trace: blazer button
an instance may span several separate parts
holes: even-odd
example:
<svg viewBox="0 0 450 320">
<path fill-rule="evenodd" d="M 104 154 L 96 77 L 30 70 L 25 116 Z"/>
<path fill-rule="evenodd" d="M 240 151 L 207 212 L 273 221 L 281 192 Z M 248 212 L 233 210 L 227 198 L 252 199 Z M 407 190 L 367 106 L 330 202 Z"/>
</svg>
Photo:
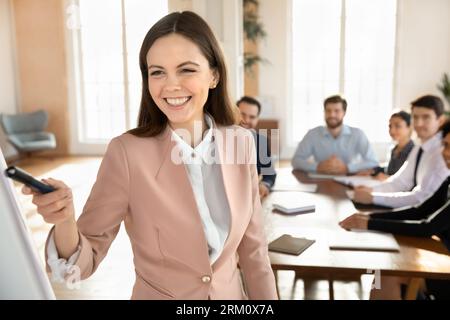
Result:
<svg viewBox="0 0 450 320">
<path fill-rule="evenodd" d="M 207 275 L 204 276 L 203 275 L 201 279 L 203 283 L 209 283 L 211 281 L 211 277 Z"/>
</svg>

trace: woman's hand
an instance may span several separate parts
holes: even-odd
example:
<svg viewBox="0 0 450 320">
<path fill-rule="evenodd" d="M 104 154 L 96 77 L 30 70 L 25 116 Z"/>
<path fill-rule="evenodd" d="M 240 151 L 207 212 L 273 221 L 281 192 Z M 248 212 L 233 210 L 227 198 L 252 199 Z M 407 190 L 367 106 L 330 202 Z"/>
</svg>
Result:
<svg viewBox="0 0 450 320">
<path fill-rule="evenodd" d="M 32 201 L 37 207 L 37 211 L 47 223 L 58 225 L 65 222 L 75 221 L 74 207 L 72 193 L 71 189 L 68 187 L 61 181 L 49 178 L 51 179 L 43 179 L 42 181 L 47 184 L 52 186 L 57 190 L 46 194 L 39 193 L 26 186 L 22 187 L 22 193 L 28 195 L 33 195 Z"/>
<path fill-rule="evenodd" d="M 348 231 L 352 229 L 356 229 L 367 230 L 368 226 L 368 222 L 369 218 L 368 215 L 364 214 L 358 212 L 348 217 L 339 223 L 340 226 Z"/>
<path fill-rule="evenodd" d="M 49 178 L 51 179 L 43 179 L 42 181 L 54 187 L 56 190 L 46 194 L 42 194 L 34 191 L 28 187 L 24 186 L 21 191 L 27 195 L 33 195 L 32 201 L 37 207 L 37 211 L 43 218 L 46 222 L 55 225 L 54 234 L 54 238 L 57 250 L 60 258 L 69 259 L 77 249 L 80 240 L 74 212 L 73 198 L 71 189 L 61 181 Z"/>
</svg>

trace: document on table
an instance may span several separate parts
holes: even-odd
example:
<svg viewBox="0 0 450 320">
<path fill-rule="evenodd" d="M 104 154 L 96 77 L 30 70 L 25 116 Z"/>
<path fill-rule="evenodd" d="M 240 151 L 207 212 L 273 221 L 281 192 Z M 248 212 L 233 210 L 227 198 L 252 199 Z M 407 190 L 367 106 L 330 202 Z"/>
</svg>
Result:
<svg viewBox="0 0 450 320">
<path fill-rule="evenodd" d="M 308 173 L 308 177 L 310 177 L 312 179 L 323 179 L 334 180 L 335 178 L 344 177 L 346 176 L 338 175 L 321 174 L 317 173 Z"/>
<path fill-rule="evenodd" d="M 290 191 L 307 192 L 312 193 L 316 192 L 317 188 L 317 184 L 301 184 L 297 182 L 296 184 L 288 184 L 282 183 L 284 184 L 279 184 L 275 183 L 274 187 L 270 190 L 275 192 Z"/>
<path fill-rule="evenodd" d="M 329 246 L 331 250 L 345 250 L 368 251 L 386 251 L 397 252 L 401 249 L 395 238 L 392 234 L 363 230 L 357 230 L 347 231 L 343 230 L 335 233 L 329 240 Z"/>
<path fill-rule="evenodd" d="M 365 176 L 343 176 L 339 177 L 336 177 L 333 179 L 337 182 L 353 187 L 361 186 L 370 187 L 374 187 L 381 184 L 382 182 L 371 177 Z"/>
<path fill-rule="evenodd" d="M 312 193 L 316 192 L 317 188 L 317 184 L 311 184 L 301 183 L 292 173 L 292 168 L 281 168 L 277 170 L 277 178 L 273 187 L 272 186 L 272 191 L 290 191 L 307 192 Z"/>
</svg>

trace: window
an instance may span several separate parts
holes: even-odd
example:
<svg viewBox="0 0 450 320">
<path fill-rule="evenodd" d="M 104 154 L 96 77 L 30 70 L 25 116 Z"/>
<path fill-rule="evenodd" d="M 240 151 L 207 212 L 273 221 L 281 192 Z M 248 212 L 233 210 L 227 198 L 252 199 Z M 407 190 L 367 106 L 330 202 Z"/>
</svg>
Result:
<svg viewBox="0 0 450 320">
<path fill-rule="evenodd" d="M 140 47 L 147 32 L 154 23 L 167 13 L 168 9 L 167 0 L 150 1 L 146 0 L 78 0 L 77 5 L 79 9 L 80 27 L 74 31 L 77 43 L 74 55 L 74 64 L 79 76 L 75 86 L 78 93 L 77 110 L 77 127 L 78 139 L 80 143 L 104 143 L 113 137 L 122 133 L 128 129 L 136 126 L 137 117 L 139 108 L 142 83 L 138 61 Z"/>
<path fill-rule="evenodd" d="M 323 100 L 330 95 L 342 93 L 348 102 L 348 111 L 344 123 L 362 128 L 372 142 L 384 142 L 389 141 L 387 122 L 393 107 L 393 91 L 397 0 L 292 0 L 292 120 L 291 145 L 295 145 L 311 128 L 323 124 Z"/>
</svg>

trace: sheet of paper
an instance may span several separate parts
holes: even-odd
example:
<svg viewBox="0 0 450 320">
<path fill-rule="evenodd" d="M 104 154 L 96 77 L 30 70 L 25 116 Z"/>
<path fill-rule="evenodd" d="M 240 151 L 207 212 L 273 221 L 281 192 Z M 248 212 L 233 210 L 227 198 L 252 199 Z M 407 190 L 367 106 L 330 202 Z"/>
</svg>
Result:
<svg viewBox="0 0 450 320">
<path fill-rule="evenodd" d="M 382 183 L 382 181 L 377 180 L 367 176 L 345 176 L 341 177 L 337 177 L 333 179 L 340 183 L 350 186 L 355 187 L 360 186 L 373 187 L 378 185 Z"/>
<path fill-rule="evenodd" d="M 316 192 L 317 188 L 317 184 L 301 184 L 297 182 L 296 184 L 275 184 L 272 190 L 276 192 L 289 191 L 308 192 L 312 193 Z"/>
<path fill-rule="evenodd" d="M 301 183 L 292 173 L 292 167 L 286 168 L 280 168 L 276 170 L 278 175 L 275 182 L 274 186 L 272 187 L 272 191 L 289 191 L 308 192 L 312 193 L 316 192 L 317 188 L 317 184 L 311 184 Z"/>
<path fill-rule="evenodd" d="M 338 175 L 330 175 L 326 174 L 312 173 L 308 173 L 308 177 L 312 178 L 313 179 L 328 179 L 332 180 L 339 177 L 344 177 L 346 176 Z"/>
<path fill-rule="evenodd" d="M 342 230 L 344 231 L 335 232 L 329 239 L 329 247 L 333 250 L 350 250 L 373 251 L 399 251 L 400 248 L 395 238 L 392 234 L 362 230 L 356 230 L 348 231 Z"/>
</svg>

